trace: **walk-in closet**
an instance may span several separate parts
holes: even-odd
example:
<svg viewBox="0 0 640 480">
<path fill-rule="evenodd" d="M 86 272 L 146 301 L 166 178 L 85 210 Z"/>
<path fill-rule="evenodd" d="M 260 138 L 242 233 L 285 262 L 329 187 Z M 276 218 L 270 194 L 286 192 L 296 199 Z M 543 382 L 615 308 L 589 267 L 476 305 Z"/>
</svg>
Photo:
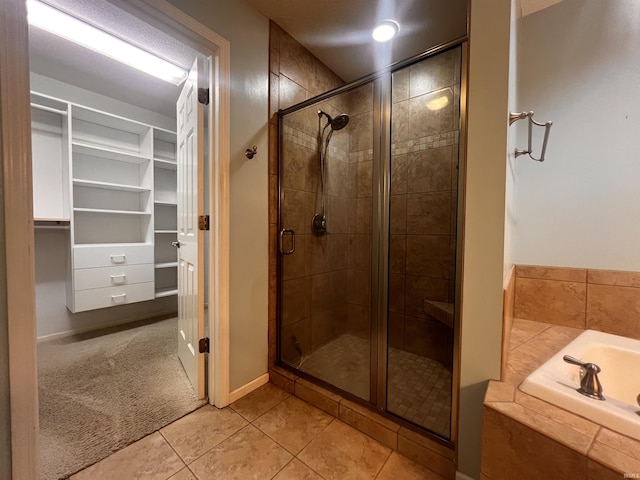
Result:
<svg viewBox="0 0 640 480">
<path fill-rule="evenodd" d="M 198 52 L 108 1 L 51 0 L 44 3 L 29 0 L 30 33 L 33 200 L 36 271 L 36 301 L 40 419 L 40 454 L 42 479 L 64 478 L 204 404 L 205 399 L 194 390 L 178 357 L 178 180 L 176 103 Z M 163 81 L 76 43 L 41 26 L 36 18 L 43 7 L 47 16 L 65 14 L 168 61 L 184 72 L 184 78 Z"/>
</svg>

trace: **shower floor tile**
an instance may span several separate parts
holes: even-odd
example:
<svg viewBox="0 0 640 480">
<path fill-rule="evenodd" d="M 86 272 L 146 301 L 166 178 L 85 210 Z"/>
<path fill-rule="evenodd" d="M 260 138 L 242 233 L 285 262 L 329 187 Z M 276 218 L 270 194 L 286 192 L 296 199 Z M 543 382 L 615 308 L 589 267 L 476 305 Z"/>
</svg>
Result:
<svg viewBox="0 0 640 480">
<path fill-rule="evenodd" d="M 388 356 L 388 390 L 387 407 L 388 411 L 447 438 L 450 434 L 451 394 L 451 373 L 440 363 L 431 359 L 398 349 L 390 348 Z M 299 369 L 363 399 L 369 400 L 370 352 L 368 341 L 350 334 L 344 334 L 318 349 L 303 359 Z"/>
</svg>

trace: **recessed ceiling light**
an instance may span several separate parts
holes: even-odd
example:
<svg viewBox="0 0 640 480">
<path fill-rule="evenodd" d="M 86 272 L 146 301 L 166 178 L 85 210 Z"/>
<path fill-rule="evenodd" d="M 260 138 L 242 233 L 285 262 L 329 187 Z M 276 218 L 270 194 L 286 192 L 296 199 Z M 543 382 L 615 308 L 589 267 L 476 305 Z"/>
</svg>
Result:
<svg viewBox="0 0 640 480">
<path fill-rule="evenodd" d="M 384 20 L 377 26 L 376 26 L 372 33 L 372 37 L 379 42 L 386 42 L 390 40 L 395 37 L 398 32 L 400 27 L 399 23 L 393 20 Z"/>
<path fill-rule="evenodd" d="M 29 24 L 37 27 L 59 36 L 109 57 L 168 82 L 178 85 L 187 77 L 187 72 L 183 69 L 152 54 L 107 33 L 61 11 L 35 0 L 27 0 Z"/>
</svg>

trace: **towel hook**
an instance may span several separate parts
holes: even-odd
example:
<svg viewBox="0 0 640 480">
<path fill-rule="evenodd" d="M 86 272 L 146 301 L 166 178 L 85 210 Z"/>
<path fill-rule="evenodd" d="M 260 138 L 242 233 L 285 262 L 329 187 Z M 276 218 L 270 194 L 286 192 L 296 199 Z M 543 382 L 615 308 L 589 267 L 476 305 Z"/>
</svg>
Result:
<svg viewBox="0 0 640 480">
<path fill-rule="evenodd" d="M 534 111 L 528 111 L 530 112 L 512 113 L 509 114 L 509 125 L 510 125 L 519 120 L 527 118 L 529 119 L 528 126 L 528 146 L 527 150 L 515 149 L 515 156 L 516 158 L 527 153 L 531 159 L 535 161 L 542 162 L 544 161 L 550 130 L 553 122 L 550 121 L 543 123 L 538 122 L 533 119 Z M 540 157 L 536 159 L 532 154 L 532 129 L 533 125 L 545 127 L 545 131 L 542 146 Z"/>
</svg>

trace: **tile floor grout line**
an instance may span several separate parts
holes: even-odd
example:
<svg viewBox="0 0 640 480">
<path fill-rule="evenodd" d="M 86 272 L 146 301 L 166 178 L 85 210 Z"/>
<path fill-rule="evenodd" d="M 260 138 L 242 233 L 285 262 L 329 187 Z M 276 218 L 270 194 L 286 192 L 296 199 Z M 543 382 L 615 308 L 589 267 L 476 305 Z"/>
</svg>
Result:
<svg viewBox="0 0 640 480">
<path fill-rule="evenodd" d="M 252 422 L 251 423 L 255 428 L 286 450 L 288 452 L 292 454 L 294 458 L 297 458 L 297 455 L 301 453 L 312 441 L 328 428 L 329 425 L 338 418 L 327 414 L 331 417 L 331 421 L 317 433 L 296 453 L 291 452 L 286 446 L 281 443 L 275 438 L 265 431 L 264 431 L 257 425 Z M 294 397 L 304 402 L 308 405 L 324 413 L 326 413 L 316 407 L 301 399 Z M 262 415 L 256 419 L 256 421 L 263 416 Z"/>
<path fill-rule="evenodd" d="M 174 475 L 180 471 L 184 468 L 188 468 L 188 464 L 186 462 L 169 441 L 163 434 L 160 429 L 156 431 L 160 434 L 160 435 L 164 441 L 169 447 L 177 456 L 179 458 L 183 465 L 183 467 L 176 472 L 174 472 L 171 476 L 167 477 L 167 480 L 168 480 Z"/>
<path fill-rule="evenodd" d="M 318 472 L 296 455 L 294 458 L 296 459 L 310 470 L 318 475 L 321 479 L 326 480 L 327 480 L 326 477 L 325 477 Z M 300 454 L 302 451 L 301 449 L 301 451 Z"/>
<path fill-rule="evenodd" d="M 389 461 L 395 450 L 391 449 L 387 457 L 381 466 L 379 470 L 373 478 L 372 480 L 374 480 L 378 478 L 386 465 Z"/>
<path fill-rule="evenodd" d="M 287 394 L 283 399 L 279 401 L 267 410 L 259 415 L 253 420 L 250 420 L 232 407 L 233 404 L 229 404 L 228 408 L 232 409 L 233 411 L 244 419 L 251 424 L 252 424 L 264 415 L 282 403 L 287 399 L 293 395 L 287 392 Z"/>
<path fill-rule="evenodd" d="M 239 417 L 247 423 L 239 428 L 222 440 L 215 444 L 192 460 L 188 463 L 178 454 L 179 457 L 183 462 L 188 467 L 194 463 L 220 445 L 224 442 L 228 440 L 249 425 L 252 425 L 245 418 L 235 412 Z M 224 407 L 222 410 L 228 407 Z"/>
</svg>

